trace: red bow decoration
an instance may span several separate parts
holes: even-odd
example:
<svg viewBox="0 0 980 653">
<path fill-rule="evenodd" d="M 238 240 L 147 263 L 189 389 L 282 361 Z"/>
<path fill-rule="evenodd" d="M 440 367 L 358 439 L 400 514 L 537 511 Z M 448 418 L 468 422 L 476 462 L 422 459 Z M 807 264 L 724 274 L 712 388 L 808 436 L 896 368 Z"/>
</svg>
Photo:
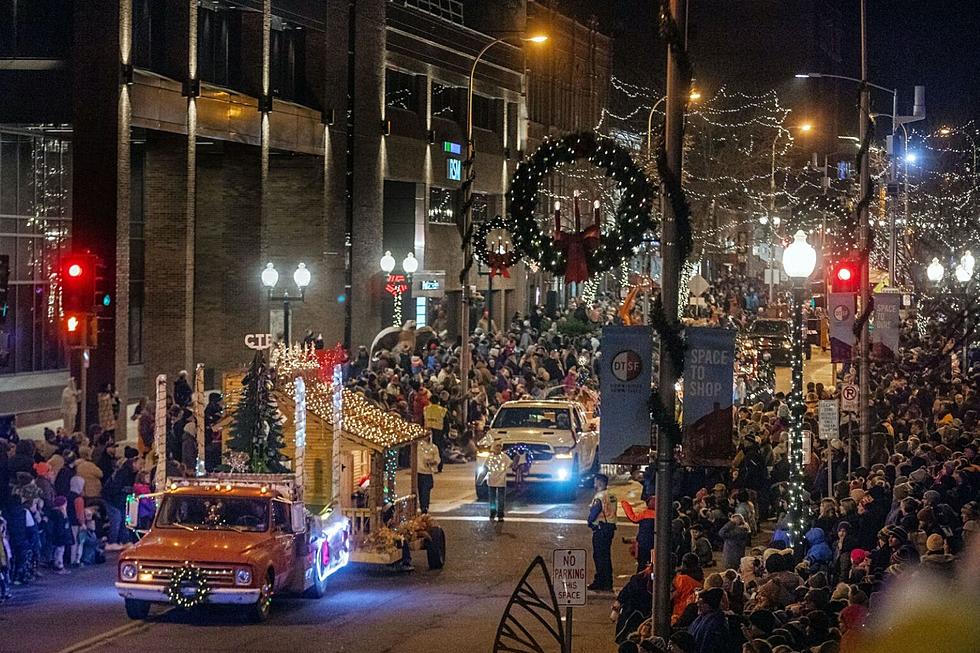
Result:
<svg viewBox="0 0 980 653">
<path fill-rule="evenodd" d="M 342 344 L 338 343 L 332 349 L 316 350 L 314 354 L 320 365 L 319 378 L 328 383 L 332 382 L 334 370 L 337 365 L 342 365 L 349 360 L 347 353 Z"/>
<path fill-rule="evenodd" d="M 600 245 L 600 230 L 598 225 L 594 224 L 581 231 L 573 233 L 559 231 L 555 232 L 555 243 L 559 250 L 565 254 L 567 262 L 564 275 L 566 283 L 587 281 L 590 276 L 587 259 L 587 255 L 593 253 Z"/>
<path fill-rule="evenodd" d="M 489 267 L 489 275 L 491 279 L 498 274 L 505 278 L 510 278 L 509 270 L 507 263 L 509 257 L 509 253 L 496 253 L 492 252 L 487 254 L 487 260 Z"/>
</svg>

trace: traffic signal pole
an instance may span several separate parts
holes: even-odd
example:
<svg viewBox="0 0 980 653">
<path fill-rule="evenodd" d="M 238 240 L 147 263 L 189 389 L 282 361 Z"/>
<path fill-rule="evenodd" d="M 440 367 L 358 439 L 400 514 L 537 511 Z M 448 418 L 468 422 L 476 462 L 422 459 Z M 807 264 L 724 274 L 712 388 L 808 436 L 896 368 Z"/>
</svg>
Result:
<svg viewBox="0 0 980 653">
<path fill-rule="evenodd" d="M 657 434 L 656 471 L 656 506 L 653 593 L 653 613 L 654 633 L 666 638 L 670 631 L 671 602 L 670 597 L 674 565 L 671 554 L 673 444 L 667 429 L 659 428 Z M 672 49 L 667 47 L 667 65 L 664 145 L 667 165 L 677 180 L 681 179 L 684 111 L 689 91 L 680 63 Z M 671 325 L 677 324 L 678 294 L 681 262 L 678 255 L 676 219 L 670 202 L 665 201 L 662 219 L 662 272 L 661 297 L 665 320 Z M 666 338 L 661 338 L 658 394 L 666 415 L 673 417 L 676 413 L 675 384 L 679 374 L 666 347 Z M 686 35 L 686 0 L 670 0 L 670 13 L 676 24 L 678 34 Z M 686 48 L 686 37 L 682 46 Z"/>
<path fill-rule="evenodd" d="M 865 0 L 861 0 L 860 8 L 861 66 L 861 81 L 859 123 L 859 136 L 862 147 L 860 163 L 859 244 L 862 253 L 859 278 L 862 313 L 868 309 L 870 298 L 870 237 L 869 210 L 870 176 L 868 148 L 864 146 L 868 128 L 870 89 L 867 78 L 866 5 Z M 870 414 L 869 407 L 870 391 L 869 358 L 869 339 L 868 320 L 864 319 L 861 329 L 859 347 L 859 414 L 860 464 L 865 467 L 870 465 Z"/>
</svg>

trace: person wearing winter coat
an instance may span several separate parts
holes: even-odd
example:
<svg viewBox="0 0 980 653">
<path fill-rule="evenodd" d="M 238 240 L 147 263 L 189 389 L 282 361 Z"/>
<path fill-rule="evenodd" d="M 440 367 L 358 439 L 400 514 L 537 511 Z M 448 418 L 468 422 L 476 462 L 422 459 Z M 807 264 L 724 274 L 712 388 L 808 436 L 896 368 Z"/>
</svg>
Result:
<svg viewBox="0 0 980 653">
<path fill-rule="evenodd" d="M 810 567 L 811 573 L 821 570 L 828 571 L 833 560 L 833 552 L 827 542 L 825 533 L 820 527 L 813 527 L 806 533 L 805 537 L 808 544 L 807 552 L 804 559 L 809 563 Z"/>
<path fill-rule="evenodd" d="M 719 536 L 723 542 L 723 564 L 725 569 L 738 569 L 742 558 L 750 541 L 750 533 L 741 515 L 733 514 L 728 521 L 719 530 Z"/>
<path fill-rule="evenodd" d="M 101 497 L 103 473 L 102 469 L 91 460 L 84 458 L 80 458 L 76 465 L 76 477 L 84 478 L 84 490 L 83 494 L 85 498 Z"/>
<path fill-rule="evenodd" d="M 77 567 L 80 562 L 82 552 L 79 543 L 79 534 L 86 520 L 84 494 L 85 480 L 82 476 L 76 475 L 70 479 L 70 490 L 67 496 L 67 512 L 74 542 L 71 546 L 69 559 L 71 567 Z"/>
<path fill-rule="evenodd" d="M 694 638 L 696 646 L 695 653 L 725 653 L 732 650 L 730 642 L 732 638 L 727 618 L 723 610 L 723 603 L 726 598 L 723 588 L 716 587 L 700 592 L 697 600 L 698 616 L 687 630 Z"/>
<path fill-rule="evenodd" d="M 488 486 L 490 513 L 490 521 L 496 520 L 501 523 L 504 519 L 507 473 L 513 468 L 513 460 L 503 451 L 501 442 L 494 442 L 491 448 L 490 456 L 484 461 L 482 482 L 486 482 Z"/>
<path fill-rule="evenodd" d="M 74 541 L 67 511 L 68 507 L 66 497 L 60 495 L 54 498 L 53 508 L 49 513 L 49 529 L 53 551 L 53 565 L 59 575 L 65 575 L 71 573 L 64 566 L 66 548 L 73 546 Z"/>
<path fill-rule="evenodd" d="M 633 523 L 639 524 L 635 542 L 636 548 L 637 574 L 642 572 L 650 562 L 650 553 L 654 546 L 655 524 L 656 511 L 655 507 L 656 501 L 655 495 L 650 495 L 646 501 L 646 508 L 640 512 L 634 511 L 633 506 L 626 500 L 621 500 L 621 505 L 627 518 Z"/>
</svg>

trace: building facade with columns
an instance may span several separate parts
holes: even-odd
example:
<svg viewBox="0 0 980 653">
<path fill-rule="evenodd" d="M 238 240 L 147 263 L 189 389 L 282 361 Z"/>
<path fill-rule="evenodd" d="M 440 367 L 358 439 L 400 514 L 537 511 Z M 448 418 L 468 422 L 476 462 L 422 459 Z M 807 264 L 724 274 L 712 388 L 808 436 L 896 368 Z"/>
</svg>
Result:
<svg viewBox="0 0 980 653">
<path fill-rule="evenodd" d="M 282 333 L 282 303 L 269 301 L 259 275 L 269 261 L 281 272 L 276 294 L 298 295 L 291 273 L 302 261 L 313 275 L 302 302 L 290 302 L 293 340 L 311 331 L 332 343 L 366 344 L 392 320 L 392 305 L 378 261 L 387 249 L 399 260 L 412 251 L 423 270 L 444 270 L 448 297 L 440 302 L 404 298 L 403 318 L 444 319 L 452 337 L 458 316 L 459 274 L 462 262 L 458 222 L 460 160 L 465 152 L 466 88 L 474 56 L 492 40 L 538 29 L 555 37 L 533 54 L 517 38 L 489 49 L 475 72 L 476 218 L 504 212 L 507 181 L 524 153 L 545 135 L 593 127 L 608 83 L 610 41 L 590 26 L 567 19 L 548 6 L 533 3 L 412 0 L 43 0 L 0 0 L 12 17 L 0 34 L 0 215 L 0 252 L 11 255 L 10 307 L 3 326 L 7 363 L 0 371 L 0 413 L 19 413 L 25 422 L 52 418 L 67 378 L 80 375 L 81 352 L 66 349 L 60 321 L 59 260 L 66 251 L 89 250 L 103 262 L 102 283 L 113 291 L 111 305 L 99 316 L 99 346 L 91 351 L 88 370 L 90 415 L 96 390 L 111 382 L 124 402 L 149 393 L 156 375 L 206 365 L 208 387 L 217 387 L 222 372 L 247 362 L 246 333 Z M 524 272 L 519 270 L 508 279 L 494 279 L 493 308 L 498 323 L 530 302 Z M 469 282 L 484 288 L 488 279 L 475 267 Z M 477 8 L 496 5 L 495 15 Z"/>
</svg>

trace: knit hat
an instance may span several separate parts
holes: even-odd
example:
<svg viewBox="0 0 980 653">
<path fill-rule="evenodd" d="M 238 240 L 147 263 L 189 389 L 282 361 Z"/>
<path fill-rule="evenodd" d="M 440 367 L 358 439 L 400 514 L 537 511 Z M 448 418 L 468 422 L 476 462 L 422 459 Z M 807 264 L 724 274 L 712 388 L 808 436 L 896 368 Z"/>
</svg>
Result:
<svg viewBox="0 0 980 653">
<path fill-rule="evenodd" d="M 929 525 L 935 522 L 935 514 L 933 509 L 931 506 L 927 506 L 917 512 L 916 517 L 918 521 L 924 524 Z"/>
<path fill-rule="evenodd" d="M 926 549 L 930 552 L 940 552 L 944 550 L 944 541 L 941 535 L 934 533 L 927 538 L 926 543 Z"/>
<path fill-rule="evenodd" d="M 126 446 L 124 449 L 124 456 L 127 460 L 129 459 L 133 459 L 137 458 L 139 454 L 138 450 L 132 447 Z"/>
<path fill-rule="evenodd" d="M 56 508 L 68 505 L 66 497 L 58 495 L 53 499 L 53 504 L 52 505 Z"/>
<path fill-rule="evenodd" d="M 908 534 L 906 530 L 900 526 L 895 526 L 889 530 L 889 535 L 896 538 L 901 542 L 908 542 Z"/>
<path fill-rule="evenodd" d="M 720 607 L 725 594 L 724 590 L 719 587 L 713 587 L 713 588 L 703 591 L 699 594 L 699 599 L 702 600 L 714 610 L 718 610 Z"/>
<path fill-rule="evenodd" d="M 851 561 L 853 565 L 859 565 L 863 563 L 867 558 L 868 552 L 862 549 L 856 548 L 851 551 L 850 556 Z"/>
</svg>

